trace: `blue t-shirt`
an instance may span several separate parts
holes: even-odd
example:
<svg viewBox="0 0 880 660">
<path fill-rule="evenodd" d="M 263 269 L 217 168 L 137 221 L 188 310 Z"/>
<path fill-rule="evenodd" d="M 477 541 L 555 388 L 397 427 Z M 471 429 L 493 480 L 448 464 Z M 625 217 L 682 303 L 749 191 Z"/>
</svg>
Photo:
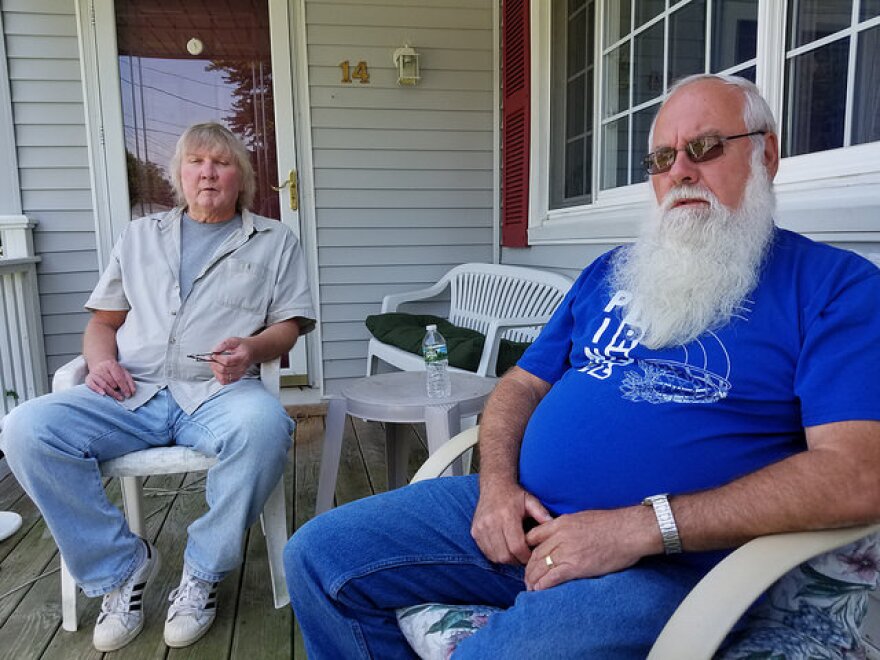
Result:
<svg viewBox="0 0 880 660">
<path fill-rule="evenodd" d="M 880 420 L 880 270 L 858 255 L 815 242 L 792 232 L 777 229 L 758 285 L 745 304 L 745 311 L 723 327 L 683 346 L 653 351 L 637 343 L 638 333 L 621 320 L 621 292 L 611 291 L 607 279 L 612 252 L 600 257 L 582 273 L 546 327 L 517 365 L 553 385 L 532 415 L 524 435 L 519 463 L 521 484 L 556 514 L 628 506 L 656 493 L 678 494 L 715 487 L 806 449 L 804 427 L 846 420 Z"/>
</svg>

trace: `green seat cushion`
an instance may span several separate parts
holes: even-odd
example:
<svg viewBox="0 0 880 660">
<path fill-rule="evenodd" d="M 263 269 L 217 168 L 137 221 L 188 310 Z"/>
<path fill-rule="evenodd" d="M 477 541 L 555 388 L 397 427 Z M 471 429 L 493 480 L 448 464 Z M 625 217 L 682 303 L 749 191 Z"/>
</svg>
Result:
<svg viewBox="0 0 880 660">
<path fill-rule="evenodd" d="M 417 355 L 422 355 L 421 347 L 426 325 L 435 324 L 447 343 L 448 359 L 451 366 L 474 372 L 478 368 L 485 341 L 485 335 L 470 329 L 456 326 L 441 317 L 430 315 L 421 315 L 393 312 L 383 314 L 371 315 L 366 318 L 366 325 L 371 334 L 380 341 Z M 528 342 L 516 342 L 502 339 L 497 362 L 496 375 L 500 375 L 516 363 L 528 346 Z"/>
</svg>

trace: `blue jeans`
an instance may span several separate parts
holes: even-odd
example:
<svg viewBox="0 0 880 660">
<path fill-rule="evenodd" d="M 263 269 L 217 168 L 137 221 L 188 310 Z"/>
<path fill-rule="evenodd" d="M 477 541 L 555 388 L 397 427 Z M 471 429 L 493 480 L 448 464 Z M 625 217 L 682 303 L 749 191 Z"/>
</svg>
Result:
<svg viewBox="0 0 880 660">
<path fill-rule="evenodd" d="M 182 411 L 166 388 L 160 391 L 148 403 L 130 412 L 110 397 L 91 392 L 85 385 L 25 402 L 6 417 L 0 445 L 16 478 L 40 510 L 72 574 L 86 594 L 94 597 L 111 591 L 126 581 L 142 560 L 143 544 L 129 529 L 120 510 L 107 500 L 98 463 L 135 451 L 177 444 L 220 459 L 207 473 L 206 488 L 208 511 L 189 526 L 184 561 L 197 577 L 216 582 L 241 563 L 244 532 L 257 518 L 284 469 L 294 424 L 281 405 L 256 379 L 245 379 L 227 386 L 189 415 Z"/>
<path fill-rule="evenodd" d="M 525 591 L 522 567 L 496 564 L 486 560 L 469 533 L 478 495 L 477 476 L 438 478 L 348 504 L 308 521 L 288 542 L 285 552 L 285 569 L 293 607 L 302 631 L 309 660 L 368 658 L 383 659 L 415 657 L 396 624 L 395 609 L 425 602 L 492 605 L 509 609 L 492 616 L 487 626 L 460 644 L 454 658 L 595 658 L 605 660 L 644 659 L 669 616 L 708 569 L 679 558 L 647 558 L 628 570 L 598 578 L 574 580 L 541 592 Z"/>
</svg>

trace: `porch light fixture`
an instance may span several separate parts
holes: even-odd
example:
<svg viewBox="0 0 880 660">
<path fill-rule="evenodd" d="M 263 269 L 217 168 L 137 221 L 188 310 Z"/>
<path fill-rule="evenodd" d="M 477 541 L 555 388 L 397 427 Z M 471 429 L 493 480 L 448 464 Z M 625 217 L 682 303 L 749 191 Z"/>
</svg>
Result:
<svg viewBox="0 0 880 660">
<path fill-rule="evenodd" d="M 414 86 L 418 84 L 420 80 L 419 55 L 414 49 L 407 44 L 393 52 L 393 62 L 397 66 L 398 74 L 398 85 L 403 86 Z"/>
</svg>

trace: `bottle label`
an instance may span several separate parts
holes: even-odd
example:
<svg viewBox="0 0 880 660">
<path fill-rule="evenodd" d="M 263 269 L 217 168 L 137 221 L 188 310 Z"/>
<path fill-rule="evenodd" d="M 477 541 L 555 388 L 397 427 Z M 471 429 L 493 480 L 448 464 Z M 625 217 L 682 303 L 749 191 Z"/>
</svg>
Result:
<svg viewBox="0 0 880 660">
<path fill-rule="evenodd" d="M 424 357 L 426 362 L 438 362 L 443 360 L 447 360 L 447 348 L 445 344 L 441 344 L 437 345 L 427 346 L 424 349 Z"/>
</svg>

